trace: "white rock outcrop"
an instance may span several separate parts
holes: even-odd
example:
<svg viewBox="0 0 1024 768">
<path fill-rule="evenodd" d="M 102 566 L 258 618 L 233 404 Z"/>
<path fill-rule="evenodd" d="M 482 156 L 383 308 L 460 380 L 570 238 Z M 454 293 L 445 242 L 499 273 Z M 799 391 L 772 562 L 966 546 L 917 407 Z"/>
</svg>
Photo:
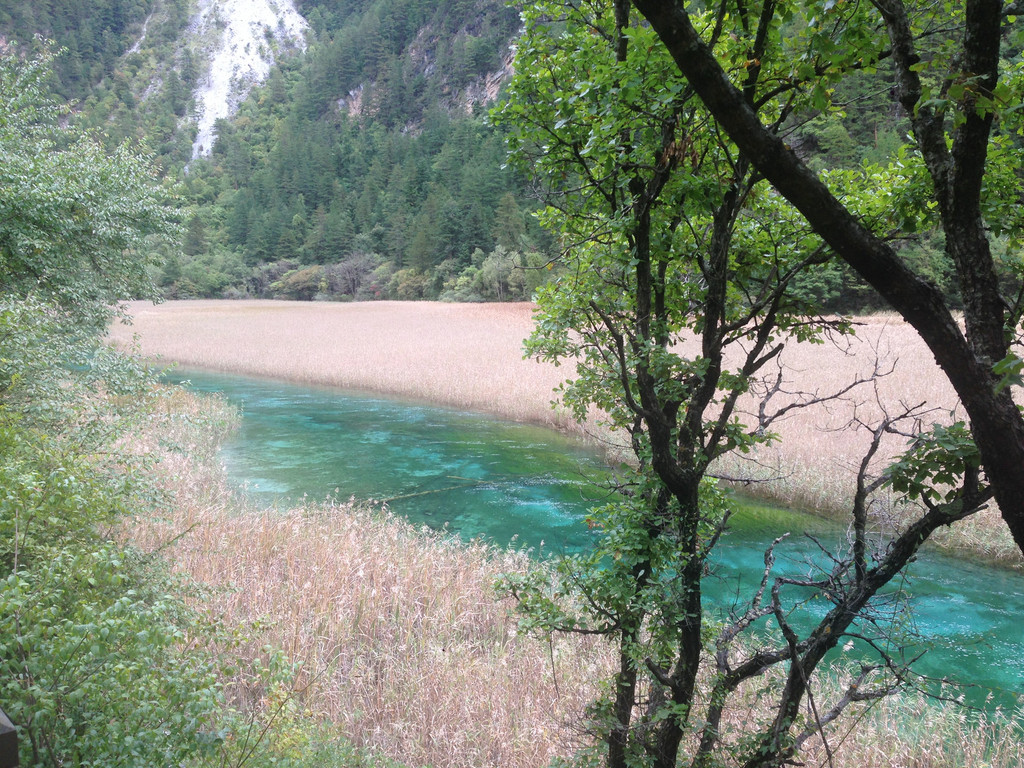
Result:
<svg viewBox="0 0 1024 768">
<path fill-rule="evenodd" d="M 207 67 L 194 92 L 198 132 L 192 148 L 193 159 L 210 153 L 215 142 L 214 123 L 219 119 L 232 117 L 253 86 L 263 82 L 267 77 L 278 52 L 290 49 L 304 50 L 307 23 L 290 0 L 199 0 L 199 9 L 190 26 L 189 34 L 207 55 Z"/>
</svg>

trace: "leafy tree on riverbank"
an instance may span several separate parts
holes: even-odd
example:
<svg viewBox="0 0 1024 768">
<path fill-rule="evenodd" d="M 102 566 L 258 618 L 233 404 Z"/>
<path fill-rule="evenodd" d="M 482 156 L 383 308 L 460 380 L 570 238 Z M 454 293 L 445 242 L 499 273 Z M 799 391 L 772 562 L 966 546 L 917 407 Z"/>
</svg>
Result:
<svg viewBox="0 0 1024 768">
<path fill-rule="evenodd" d="M 793 19 L 794 7 L 769 0 L 728 25 L 728 34 L 744 39 L 748 51 L 763 49 L 764 56 L 729 59 L 717 48 L 724 24 L 709 24 L 685 2 L 635 2 L 715 120 L 777 190 L 796 207 L 830 248 L 918 331 L 956 391 L 970 420 L 971 433 L 1003 516 L 1020 549 L 1024 550 L 1024 420 L 1012 397 L 1012 385 L 1020 382 L 1021 361 L 1011 347 L 1019 338 L 1024 307 L 1020 286 L 1022 129 L 1024 74 L 1020 53 L 1024 40 L 1014 4 L 993 0 L 966 0 L 945 6 L 941 14 L 898 0 L 883 0 L 850 8 L 840 2 L 808 15 L 804 33 L 759 45 L 754 32 L 765 27 L 779 29 Z M 912 142 L 901 159 L 892 221 L 866 221 L 836 186 L 810 169 L 772 130 L 779 99 L 751 96 L 741 69 L 757 73 L 763 65 L 783 59 L 793 63 L 782 81 L 812 94 L 814 107 L 828 111 L 832 86 L 851 72 L 891 61 L 893 75 L 887 102 L 903 113 L 911 126 Z M 899 244 L 930 230 L 941 232 L 963 304 L 963 331 L 946 296 L 902 255 Z M 995 254 L 1006 245 L 1016 266 L 1008 281 L 999 274 Z"/>
<path fill-rule="evenodd" d="M 157 566 L 117 542 L 112 534 L 118 520 L 157 501 L 134 460 L 114 446 L 139 426 L 153 400 L 151 375 L 99 344 L 114 303 L 150 286 L 143 246 L 146 236 L 170 232 L 169 215 L 141 157 L 126 147 L 109 159 L 88 137 L 62 124 L 67 110 L 45 97 L 50 57 L 20 59 L 16 52 L 0 56 L 0 372 L 0 473 L 4 494 L 0 504 L 0 615 L 1 703 L 20 728 L 19 739 L 25 766 L 99 762 L 108 765 L 172 764 L 202 752 L 200 730 L 213 723 L 220 706 L 214 659 L 183 656 L 179 645 L 200 627 L 170 592 L 170 583 Z"/>
<path fill-rule="evenodd" d="M 788 764 L 809 739 L 829 739 L 828 726 L 852 707 L 890 695 L 914 680 L 900 653 L 899 620 L 883 614 L 881 590 L 899 575 L 931 533 L 975 513 L 992 495 L 978 471 L 978 455 L 959 424 L 918 434 L 919 406 L 885 411 L 869 424 L 870 443 L 856 480 L 849 547 L 821 545 L 826 560 L 802 578 L 780 576 L 772 569 L 781 538 L 766 552 L 763 577 L 725 611 L 712 613 L 703 605 L 703 580 L 713 577 L 712 553 L 728 541 L 729 504 L 712 479 L 716 460 L 772 440 L 771 425 L 793 409 L 850 395 L 858 381 L 831 393 L 788 392 L 782 360 L 787 341 L 823 339 L 850 331 L 845 322 L 824 318 L 811 282 L 832 257 L 828 246 L 784 199 L 771 190 L 750 155 L 723 135 L 649 27 L 626 1 L 583 4 L 535 3 L 527 10 L 509 102 L 497 115 L 513 128 L 513 156 L 538 174 L 549 205 L 543 217 L 565 247 L 563 276 L 540 292 L 538 326 L 527 348 L 542 359 L 574 361 L 576 377 L 564 386 L 563 399 L 581 417 L 596 405 L 629 438 L 637 469 L 621 477 L 617 499 L 590 517 L 603 536 L 594 554 L 562 560 L 557 578 L 543 572 L 507 581 L 505 588 L 521 601 L 527 627 L 540 633 L 572 632 L 607 636 L 618 649 L 618 668 L 587 716 L 599 761 L 612 767 L 735 764 L 755 768 Z M 787 77 L 791 58 L 773 53 L 789 32 L 766 13 L 742 17 L 750 38 L 728 34 L 723 13 L 695 13 L 703 29 L 712 30 L 722 59 L 744 62 L 741 97 L 748 108 L 756 104 L 772 117 L 764 132 L 781 137 L 793 118 L 815 108 L 816 95 Z M 874 168 L 860 176 L 838 173 L 829 178 L 864 219 L 882 227 L 896 214 L 916 209 L 901 169 Z M 923 505 L 919 515 L 877 540 L 868 536 L 870 495 L 884 485 Z M 858 650 L 848 663 L 849 685 L 827 696 L 817 684 L 826 655 L 844 645 Z M 912 439 L 906 455 L 880 473 L 871 460 L 888 432 Z M 689 356 L 677 345 L 680 337 L 695 337 L 700 352 Z M 742 707 L 748 718 L 739 727 L 728 725 L 732 707 Z M 792 25 L 810 24 L 803 12 L 793 8 Z M 893 198 L 879 199 L 877 189 L 894 190 Z M 774 681 L 752 692 L 754 680 Z"/>
<path fill-rule="evenodd" d="M 151 371 L 102 343 L 107 323 L 117 314 L 116 303 L 135 294 L 152 295 L 150 247 L 176 233 L 165 194 L 152 175 L 146 155 L 126 145 L 109 157 L 92 139 L 65 123 L 66 108 L 46 97 L 49 56 L 21 58 L 16 51 L 0 51 L 0 489 L 0 705 L 17 725 L 22 766 L 259 765 L 285 758 L 313 733 L 294 726 L 272 755 L 259 747 L 286 708 L 290 670 L 270 648 L 253 667 L 233 671 L 234 647 L 248 638 L 245 627 L 226 627 L 185 606 L 185 587 L 155 553 L 142 553 L 125 544 L 122 528 L 134 515 L 160 514 L 168 502 L 152 475 L 155 450 L 135 453 L 125 445 L 170 417 L 171 408 Z M 274 707 L 240 706 L 226 692 L 231 682 L 243 693 L 249 686 L 277 697 Z"/>
<path fill-rule="evenodd" d="M 153 298 L 157 295 L 149 274 L 158 262 L 147 242 L 147 237 L 166 235 L 175 229 L 169 199 L 156 182 L 146 152 L 126 142 L 108 154 L 95 139 L 67 125 L 69 109 L 45 95 L 53 57 L 48 53 L 19 62 L 21 52 L 16 48 L 0 55 L 0 105 L 3 111 L 0 133 L 0 283 L 5 298 L 33 296 L 60 309 L 74 325 L 86 324 L 93 333 L 106 325 L 113 305 L 131 298 Z"/>
</svg>

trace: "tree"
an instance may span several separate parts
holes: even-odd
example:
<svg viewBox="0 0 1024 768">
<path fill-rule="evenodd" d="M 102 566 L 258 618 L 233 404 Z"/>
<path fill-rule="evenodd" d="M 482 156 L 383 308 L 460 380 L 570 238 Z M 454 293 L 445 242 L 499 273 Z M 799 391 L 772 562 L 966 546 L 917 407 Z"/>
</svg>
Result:
<svg viewBox="0 0 1024 768">
<path fill-rule="evenodd" d="M 475 276 L 475 283 L 482 298 L 499 301 L 509 301 L 524 300 L 526 289 L 526 274 L 524 268 L 525 257 L 519 251 L 509 250 L 499 245 L 495 250 L 485 256 L 479 248 L 473 254 L 473 266 L 479 269 Z"/>
<path fill-rule="evenodd" d="M 37 295 L 94 329 L 104 326 L 114 305 L 129 298 L 154 298 L 156 294 L 149 275 L 153 250 L 143 246 L 148 236 L 173 233 L 172 213 L 150 167 L 147 153 L 126 143 L 109 156 L 96 142 L 67 123 L 68 108 L 48 99 L 44 85 L 54 58 L 49 53 L 22 62 L 16 49 L 0 54 L 0 200 L 0 288 L 6 295 Z"/>
<path fill-rule="evenodd" d="M 213 639 L 211 631 L 170 592 L 171 581 L 158 566 L 116 540 L 112 532 L 120 519 L 157 504 L 157 492 L 120 443 L 155 414 L 154 374 L 100 343 L 111 303 L 150 288 L 146 271 L 148 258 L 136 249 L 150 231 L 165 229 L 170 217 L 159 203 L 142 158 L 125 149 L 108 159 L 86 138 L 57 121 L 67 113 L 44 98 L 41 86 L 50 57 L 22 60 L 10 52 L 0 55 L 0 436 L 0 582 L 0 701 L 20 728 L 21 758 L 28 765 L 101 764 L 115 766 L 193 762 L 217 748 L 201 731 L 215 728 L 221 708 L 216 657 L 182 651 L 184 637 Z"/>
<path fill-rule="evenodd" d="M 840 2 L 820 8 L 772 0 L 737 7 L 721 2 L 697 10 L 683 0 L 634 0 L 709 113 L 771 184 L 795 206 L 832 249 L 918 331 L 959 396 L 1002 515 L 1019 547 L 1024 550 L 1024 420 L 1010 393 L 1023 364 L 1011 347 L 1019 337 L 1023 308 L 1018 279 L 1010 292 L 1001 291 L 992 253 L 992 238 L 1008 235 L 1018 249 L 1021 230 L 1021 142 L 1021 102 L 1024 97 L 1024 67 L 999 56 L 1004 39 L 1019 48 L 1018 3 L 1004 4 L 999 0 L 959 0 L 934 9 L 901 0 L 877 0 L 852 7 Z M 914 216 L 885 231 L 872 228 L 772 130 L 776 114 L 800 92 L 812 92 L 815 105 L 827 110 L 830 85 L 850 71 L 873 67 L 885 58 L 894 70 L 891 98 L 911 122 L 912 142 L 905 157 L 917 169 L 903 179 L 902 190 L 921 197 Z M 963 331 L 939 290 L 907 265 L 897 244 L 932 228 L 941 231 L 963 303 Z M 792 68 L 773 82 L 757 77 L 762 65 L 789 60 Z M 801 34 L 782 34 L 796 16 L 808 25 Z"/>
<path fill-rule="evenodd" d="M 511 193 L 505 193 L 500 199 L 497 207 L 494 212 L 494 222 L 492 230 L 492 234 L 499 246 L 509 250 L 514 250 L 522 248 L 526 230 L 523 214 Z"/>
<path fill-rule="evenodd" d="M 139 552 L 125 542 L 123 523 L 129 516 L 163 513 L 168 499 L 151 474 L 161 430 L 137 453 L 127 446 L 155 425 L 180 418 L 166 397 L 180 394 L 157 386 L 155 372 L 102 342 L 112 303 L 134 288 L 149 292 L 146 266 L 152 259 L 135 248 L 155 231 L 168 232 L 170 217 L 142 157 L 125 152 L 106 158 L 83 135 L 55 120 L 67 111 L 49 102 L 38 88 L 50 58 L 25 59 L 2 51 L 0 61 L 0 276 L 0 584 L 0 703 L 19 729 L 20 764 L 36 766 L 271 765 L 290 750 L 289 738 L 269 737 L 277 714 L 258 707 L 245 713 L 233 709 L 229 682 L 241 659 L 234 649 L 251 641 L 244 627 L 228 627 L 191 609 L 181 598 L 182 583 L 161 560 L 158 552 Z M 271 662 L 235 679 L 244 688 L 253 683 L 264 693 L 290 678 L 278 654 L 271 652 Z M 53 157 L 33 158 L 30 153 L 46 150 Z M 277 754 L 260 755 L 262 742 Z"/>
<path fill-rule="evenodd" d="M 189 219 L 185 236 L 182 242 L 182 252 L 188 256 L 196 256 L 205 253 L 207 249 L 206 228 L 202 218 L 197 214 L 193 214 L 193 216 Z"/>
<path fill-rule="evenodd" d="M 494 117 L 512 125 L 512 157 L 543 184 L 548 207 L 541 216 L 564 244 L 565 273 L 539 292 L 540 315 L 527 351 L 547 360 L 575 362 L 575 378 L 564 385 L 563 400 L 580 418 L 596 405 L 629 440 L 636 469 L 621 476 L 615 499 L 588 519 L 600 535 L 594 552 L 560 561 L 555 580 L 545 571 L 506 580 L 504 588 L 520 601 L 527 627 L 542 633 L 573 632 L 606 636 L 614 643 L 618 661 L 612 681 L 588 714 L 598 751 L 609 767 L 737 764 L 754 768 L 784 765 L 853 703 L 881 698 L 905 686 L 911 674 L 899 654 L 898 629 L 875 614 L 880 590 L 898 575 L 933 531 L 975 513 L 991 495 L 977 474 L 977 455 L 958 427 L 917 435 L 910 427 L 922 414 L 912 407 L 888 413 L 870 426 L 872 441 L 856 479 L 849 549 L 825 545 L 827 560 L 805 579 L 778 575 L 772 565 L 782 537 L 767 550 L 761 580 L 725 612 L 704 605 L 703 586 L 715 548 L 728 536 L 729 503 L 710 475 L 718 458 L 772 440 L 771 425 L 791 409 L 847 396 L 861 381 L 828 395 L 805 393 L 784 404 L 774 403 L 783 383 L 782 355 L 789 340 L 816 340 L 849 330 L 845 323 L 820 317 L 811 292 L 798 289 L 797 279 L 830 259 L 830 250 L 783 199 L 772 193 L 744 151 L 721 135 L 646 25 L 624 0 L 577 4 L 537 2 L 527 10 L 508 102 Z M 866 536 L 868 499 L 883 483 L 923 503 L 922 514 L 873 550 Z M 864 643 L 850 662 L 853 683 L 841 690 L 814 689 L 827 653 L 847 642 Z M 764 687 L 755 714 L 740 732 L 727 730 L 724 717 L 745 683 L 775 674 L 779 685 Z M 894 432 L 913 437 L 903 459 L 876 475 L 871 462 L 884 436 Z M 746 69 L 750 94 L 764 81 L 777 83 L 784 61 Z M 688 356 L 678 344 L 692 336 L 700 352 Z M 788 111 L 780 109 L 773 130 L 782 130 Z M 750 54 L 738 38 L 732 57 Z M 949 484 L 940 494 L 932 486 L 932 477 Z M 818 714 L 801 717 L 805 702 Z M 743 397 L 760 393 L 747 407 Z"/>
</svg>

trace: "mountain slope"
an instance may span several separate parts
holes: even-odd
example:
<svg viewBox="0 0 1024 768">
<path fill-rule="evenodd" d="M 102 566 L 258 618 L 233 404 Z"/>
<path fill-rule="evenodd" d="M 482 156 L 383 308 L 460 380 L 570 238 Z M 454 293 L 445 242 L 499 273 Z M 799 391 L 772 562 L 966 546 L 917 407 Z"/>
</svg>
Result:
<svg viewBox="0 0 1024 768">
<path fill-rule="evenodd" d="M 6 42 L 17 41 L 24 46 L 33 46 L 36 36 L 53 40 L 68 51 L 58 62 L 55 90 L 65 99 L 83 98 L 101 80 L 112 75 L 120 58 L 138 38 L 146 20 L 153 10 L 154 0 L 49 0 L 45 3 L 34 0 L 8 0 L 0 6 L 0 35 Z"/>
<path fill-rule="evenodd" d="M 188 28 L 188 36 L 205 42 L 203 49 L 206 54 L 205 72 L 193 93 L 197 134 L 193 142 L 192 159 L 210 153 L 215 139 L 214 125 L 217 120 L 232 117 L 253 86 L 266 80 L 279 50 L 304 50 L 307 24 L 290 0 L 199 0 L 199 7 Z"/>
<path fill-rule="evenodd" d="M 532 225 L 524 184 L 504 169 L 503 137 L 487 124 L 486 112 L 509 73 L 510 46 L 519 18 L 499 0 L 298 0 L 137 0 L 119 38 L 105 28 L 109 65 L 79 88 L 79 118 L 115 144 L 127 139 L 146 142 L 158 155 L 169 177 L 180 178 L 192 209 L 184 215 L 188 231 L 181 252 L 168 252 L 161 280 L 169 296 L 254 295 L 360 297 L 524 298 L 545 272 L 514 267 L 547 263 L 547 239 Z M 45 18 L 9 15 L 0 32 L 39 29 Z M 84 0 L 76 6 L 81 13 L 100 19 L 113 0 Z"/>
<path fill-rule="evenodd" d="M 486 113 L 509 70 L 509 49 L 519 18 L 497 0 L 452 3 L 410 0 L 353 1 L 323 0 L 298 5 L 307 20 L 308 48 L 303 55 L 279 57 L 264 84 L 253 89 L 233 120 L 219 120 L 193 141 L 193 149 L 211 150 L 189 164 L 185 184 L 196 204 L 182 254 L 169 254 L 163 281 L 170 296 L 217 295 L 356 298 L 526 298 L 545 272 L 515 268 L 548 263 L 547 238 L 530 222 L 524 184 L 504 168 L 504 138 L 486 123 Z"/>
</svg>

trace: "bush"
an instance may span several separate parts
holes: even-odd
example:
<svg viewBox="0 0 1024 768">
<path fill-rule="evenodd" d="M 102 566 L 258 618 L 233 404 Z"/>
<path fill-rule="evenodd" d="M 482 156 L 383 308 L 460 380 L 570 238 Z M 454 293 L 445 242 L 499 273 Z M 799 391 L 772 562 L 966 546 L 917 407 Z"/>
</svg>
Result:
<svg viewBox="0 0 1024 768">
<path fill-rule="evenodd" d="M 170 584 L 152 564 L 110 538 L 111 522 L 127 511 L 126 483 L 75 449 L 84 443 L 54 438 L 4 407 L 0 411 L 0 580 L 0 700 L 12 720 L 20 725 L 23 765 L 95 765 L 114 766 L 173 765 L 210 749 L 205 732 L 219 710 L 219 692 L 213 660 L 182 651 L 200 629 L 198 620 L 170 595 Z"/>
</svg>

